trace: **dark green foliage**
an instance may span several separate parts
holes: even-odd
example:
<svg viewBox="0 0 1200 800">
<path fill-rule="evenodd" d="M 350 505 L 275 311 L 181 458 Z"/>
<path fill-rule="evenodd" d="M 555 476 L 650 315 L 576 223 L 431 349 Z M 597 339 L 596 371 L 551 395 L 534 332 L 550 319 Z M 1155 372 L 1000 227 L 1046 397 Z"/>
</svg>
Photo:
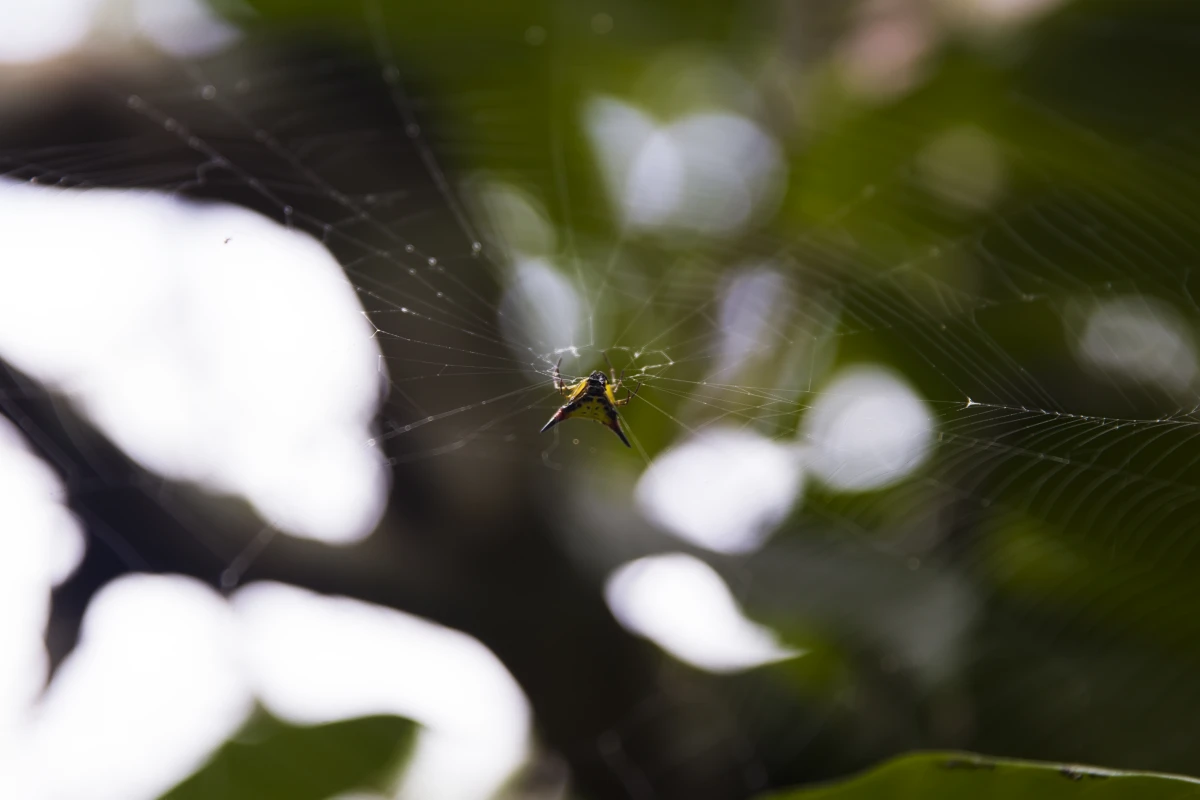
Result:
<svg viewBox="0 0 1200 800">
<path fill-rule="evenodd" d="M 982 758 L 971 754 L 933 753 L 899 758 L 857 778 L 822 787 L 772 794 L 762 800 L 958 800 L 965 797 L 974 800 L 1007 800 L 1012 797 L 1027 800 L 1177 800 L 1200 797 L 1200 783 L 1193 779 L 1145 773 L 1116 773 L 1084 767 Z"/>
<path fill-rule="evenodd" d="M 342 792 L 359 789 L 386 791 L 394 781 L 411 745 L 415 724 L 396 717 L 376 716 L 311 727 L 292 726 L 264 714 L 256 718 L 237 736 L 222 747 L 205 767 L 164 796 L 164 800 L 322 800 Z"/>
</svg>

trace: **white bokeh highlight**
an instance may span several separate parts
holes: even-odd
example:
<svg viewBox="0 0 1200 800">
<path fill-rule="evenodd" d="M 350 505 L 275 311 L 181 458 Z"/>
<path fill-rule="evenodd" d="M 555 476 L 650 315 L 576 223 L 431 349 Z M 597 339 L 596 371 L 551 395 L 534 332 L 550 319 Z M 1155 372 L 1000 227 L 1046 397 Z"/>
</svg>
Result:
<svg viewBox="0 0 1200 800">
<path fill-rule="evenodd" d="M 48 667 L 42 637 L 48 619 L 50 590 L 73 571 L 83 556 L 84 540 L 77 522 L 64 505 L 64 491 L 61 483 L 48 466 L 29 451 L 21 435 L 4 417 L 0 417 L 0 564 L 4 564 L 0 580 L 0 764 L 0 797 L 22 797 L 23 786 L 16 785 L 21 757 L 17 747 L 25 740 L 29 709 L 42 690 Z"/>
<path fill-rule="evenodd" d="M 595 151 L 611 199 L 621 221 L 629 229 L 723 237 L 732 235 L 775 212 L 785 187 L 787 167 L 779 144 L 750 118 L 732 112 L 704 111 L 687 115 L 666 124 L 657 121 L 641 109 L 609 96 L 592 99 L 584 109 L 584 125 Z"/>
<path fill-rule="evenodd" d="M 469 636 L 403 613 L 345 598 L 326 597 L 282 584 L 259 583 L 238 590 L 233 602 L 242 625 L 243 647 L 255 687 L 264 704 L 276 716 L 301 725 L 376 714 L 395 714 L 422 724 L 413 759 L 405 771 L 400 797 L 415 800 L 475 800 L 491 796 L 525 759 L 530 745 L 530 709 L 514 680 L 491 652 Z"/>
<path fill-rule="evenodd" d="M 170 55 L 182 58 L 196 58 L 211 55 L 224 49 L 240 38 L 240 31 L 228 22 L 214 14 L 208 3 L 203 0 L 136 0 L 133 11 L 137 31 L 161 50 Z"/>
<path fill-rule="evenodd" d="M 102 0 L 41 0 L 37 2 L 9 2 L 2 5 L 3 23 L 0 27 L 0 65 L 34 63 L 63 55 L 81 44 L 87 37 Z"/>
<path fill-rule="evenodd" d="M 125 45 L 122 55 L 136 54 L 137 47 L 128 47 L 129 43 L 147 42 L 171 56 L 194 58 L 215 54 L 240 38 L 240 31 L 227 21 L 217 16 L 204 0 L 41 0 L 27 3 L 13 0 L 0 5 L 4 21 L 0 28 L 0 66 L 31 65 L 67 56 L 90 47 L 103 48 Z"/>
<path fill-rule="evenodd" d="M 622 626 L 634 633 L 650 640 L 679 660 L 706 671 L 721 673 L 736 672 L 797 656 L 803 653 L 781 645 L 773 631 L 746 618 L 723 580 L 709 565 L 690 555 L 674 553 L 642 558 L 624 565 L 612 573 L 606 583 L 605 596 L 610 609 Z"/>
<path fill-rule="evenodd" d="M 778 341 L 777 328 L 791 309 L 792 294 L 787 278 L 777 270 L 761 266 L 739 271 L 721 291 L 718 321 L 720 348 L 715 372 L 716 382 L 730 382 L 730 376 L 756 356 L 770 350 L 770 345 Z"/>
<path fill-rule="evenodd" d="M 1153 297 L 1137 295 L 1126 295 L 1097 300 L 1083 311 L 1084 321 L 1073 342 L 1077 358 L 1085 364 L 1109 375 L 1140 383 L 1155 385 L 1170 391 L 1180 392 L 1193 385 L 1200 371 L 1194 335 L 1187 322 L 1174 307 Z"/>
<path fill-rule="evenodd" d="M 198 582 L 181 577 L 138 575 L 119 579 L 102 589 L 87 609 L 77 650 L 65 661 L 42 702 L 35 708 L 19 749 L 30 800 L 152 800 L 202 765 L 248 718 L 254 702 L 235 649 L 235 619 L 223 598 Z"/>
<path fill-rule="evenodd" d="M 884 488 L 907 478 L 925 463 L 931 452 L 934 424 L 928 406 L 911 385 L 896 373 L 881 366 L 861 365 L 842 370 L 816 394 L 803 420 L 800 440 L 806 472 L 835 491 L 866 491 Z"/>
<path fill-rule="evenodd" d="M 31 452 L 22 435 L 7 418 L 0 416 L 0 505 L 0 532 L 6 534 L 6 543 L 40 551 L 36 560 L 42 567 L 22 571 L 26 576 L 36 575 L 49 580 L 50 585 L 58 585 L 68 578 L 78 566 L 84 556 L 85 538 L 79 523 L 66 506 L 66 489 L 48 465 Z"/>
<path fill-rule="evenodd" d="M 530 710 L 522 693 L 497 658 L 472 637 L 390 609 L 277 584 L 252 584 L 235 594 L 232 605 L 205 585 L 184 577 L 133 575 L 116 580 L 98 593 L 85 614 L 79 643 L 42 696 L 47 664 L 42 639 L 48 616 L 50 591 L 82 554 L 73 518 L 61 507 L 62 488 L 48 468 L 31 454 L 8 424 L 0 420 L 0 554 L 9 571 L 0 587 L 5 613 L 0 616 L 0 797 L 28 800 L 152 800 L 194 772 L 249 719 L 257 699 L 282 718 L 298 724 L 322 723 L 372 714 L 400 714 L 422 724 L 414 752 L 402 776 L 398 797 L 413 800 L 480 800 L 494 795 L 526 758 L 530 745 Z"/>
<path fill-rule="evenodd" d="M 383 509 L 388 477 L 381 455 L 367 443 L 382 385 L 378 348 L 353 290 L 332 255 L 316 240 L 236 206 L 194 203 L 159 193 L 61 189 L 0 182 L 0 357 L 69 398 L 103 431 L 143 466 L 171 479 L 194 482 L 217 492 L 244 495 L 265 518 L 285 532 L 336 543 L 358 541 L 373 529 Z"/>
<path fill-rule="evenodd" d="M 579 340 L 583 304 L 575 285 L 556 269 L 550 261 L 542 258 L 526 258 L 513 264 L 510 281 L 500 301 L 500 324 L 506 338 L 518 354 L 527 356 L 532 352 L 561 352 L 573 349 Z"/>
<path fill-rule="evenodd" d="M 758 549 L 796 503 L 803 489 L 803 471 L 795 448 L 746 430 L 716 429 L 705 431 L 662 453 L 647 467 L 636 485 L 635 496 L 638 507 L 647 519 L 690 544 L 721 553 L 745 553 Z"/>
</svg>

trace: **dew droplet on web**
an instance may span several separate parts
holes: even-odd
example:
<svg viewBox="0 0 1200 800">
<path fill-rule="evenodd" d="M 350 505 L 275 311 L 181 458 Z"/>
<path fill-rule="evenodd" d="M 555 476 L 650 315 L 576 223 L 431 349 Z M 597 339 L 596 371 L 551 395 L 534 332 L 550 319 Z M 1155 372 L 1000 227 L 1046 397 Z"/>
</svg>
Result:
<svg viewBox="0 0 1200 800">
<path fill-rule="evenodd" d="M 212 85 L 205 85 L 200 91 L 201 98 L 207 100 L 211 100 L 215 98 L 217 93 L 216 87 Z"/>
<path fill-rule="evenodd" d="M 415 247 L 411 244 L 406 244 L 404 250 L 405 248 L 405 252 L 409 253 L 413 253 L 415 251 Z"/>
</svg>

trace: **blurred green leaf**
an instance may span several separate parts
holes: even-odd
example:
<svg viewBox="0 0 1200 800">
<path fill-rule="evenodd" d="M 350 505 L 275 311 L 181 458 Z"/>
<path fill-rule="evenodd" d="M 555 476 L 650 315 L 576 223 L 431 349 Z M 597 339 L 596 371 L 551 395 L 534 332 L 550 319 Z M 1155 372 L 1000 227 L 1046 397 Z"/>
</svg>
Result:
<svg viewBox="0 0 1200 800">
<path fill-rule="evenodd" d="M 854 779 L 813 789 L 801 789 L 769 795 L 761 800 L 803 800 L 868 798 L 874 800 L 893 798 L 920 798 L 926 800 L 969 798 L 1022 798 L 1026 800 L 1063 800 L 1080 797 L 1090 800 L 1156 800 L 1160 798 L 1200 798 L 1200 780 L 1160 774 L 1116 772 L 1080 766 L 985 758 L 974 754 L 930 753 L 898 758 Z"/>
<path fill-rule="evenodd" d="M 255 720 L 236 737 L 224 745 L 202 769 L 165 795 L 163 800 L 322 800 L 342 792 L 366 789 L 386 791 L 394 780 L 409 752 L 415 729 L 415 723 L 396 717 L 378 716 L 309 727 L 292 726 L 264 714 Z"/>
</svg>

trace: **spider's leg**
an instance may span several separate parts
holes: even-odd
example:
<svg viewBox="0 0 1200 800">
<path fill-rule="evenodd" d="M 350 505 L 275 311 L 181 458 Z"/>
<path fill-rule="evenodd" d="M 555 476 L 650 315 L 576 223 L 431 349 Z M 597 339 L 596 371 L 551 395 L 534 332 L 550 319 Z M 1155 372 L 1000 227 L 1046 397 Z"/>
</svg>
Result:
<svg viewBox="0 0 1200 800">
<path fill-rule="evenodd" d="M 556 364 L 553 372 L 554 384 L 555 388 L 559 393 L 563 393 L 565 386 L 560 373 L 560 368 L 562 359 L 561 356 Z"/>
<path fill-rule="evenodd" d="M 616 390 L 616 386 L 619 386 L 619 379 L 617 378 L 616 371 L 612 364 L 612 363 L 606 350 L 603 354 L 607 364 L 608 364 L 610 377 L 610 382 L 614 384 L 614 393 Z"/>
<path fill-rule="evenodd" d="M 640 382 L 630 394 L 625 398 L 617 401 L 616 405 L 622 406 L 626 405 L 637 396 L 638 392 L 642 386 L 642 382 Z"/>
</svg>

